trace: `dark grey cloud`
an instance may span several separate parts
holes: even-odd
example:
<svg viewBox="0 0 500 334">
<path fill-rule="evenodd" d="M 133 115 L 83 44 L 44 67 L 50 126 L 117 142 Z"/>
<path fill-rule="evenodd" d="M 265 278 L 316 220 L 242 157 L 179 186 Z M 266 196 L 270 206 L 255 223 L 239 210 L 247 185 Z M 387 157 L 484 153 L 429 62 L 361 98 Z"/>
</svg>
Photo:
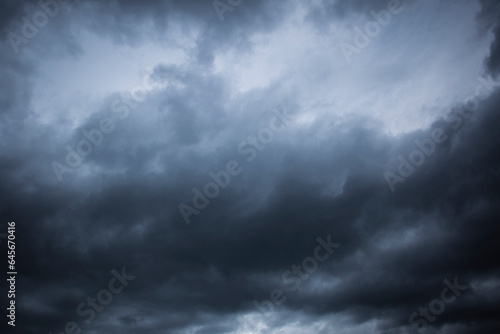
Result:
<svg viewBox="0 0 500 334">
<path fill-rule="evenodd" d="M 253 302 L 267 300 L 274 289 L 283 289 L 287 300 L 265 319 L 268 326 L 259 332 L 272 333 L 279 331 L 330 333 L 336 331 L 391 333 L 416 333 L 408 317 L 440 296 L 445 280 L 457 280 L 468 288 L 428 326 L 427 333 L 495 333 L 499 331 L 500 276 L 498 259 L 500 163 L 497 152 L 500 95 L 497 89 L 454 129 L 462 103 L 449 104 L 430 125 L 395 136 L 383 131 L 383 120 L 372 116 L 342 117 L 326 104 L 331 116 L 312 119 L 302 125 L 311 108 L 299 95 L 307 86 L 286 86 L 287 75 L 271 80 L 270 85 L 234 93 L 233 82 L 214 70 L 216 56 L 234 47 L 242 54 L 257 52 L 253 35 L 273 32 L 297 4 L 270 2 L 243 2 L 221 22 L 209 1 L 79 2 L 72 11 L 78 25 L 118 44 L 140 48 L 149 38 L 158 41 L 162 32 L 183 21 L 186 29 L 201 29 L 187 65 L 157 64 L 153 71 L 161 86 L 149 91 L 124 120 L 110 110 L 115 100 L 127 94 L 119 89 L 89 102 L 79 121 L 62 120 L 57 112 L 40 115 L 35 84 L 42 74 L 37 70 L 55 55 L 48 51 L 41 60 L 2 52 L 0 70 L 6 78 L 1 95 L 0 150 L 0 213 L 3 222 L 16 221 L 18 275 L 17 330 L 24 333 L 60 333 L 68 321 L 76 321 L 84 333 L 238 333 L 243 316 L 257 311 Z M 116 126 L 82 163 L 58 181 L 50 165 L 54 161 L 64 162 L 66 144 L 76 148 L 84 130 L 95 128 L 103 117 L 112 117 Z M 192 204 L 193 186 L 201 189 L 210 179 L 209 173 L 224 170 L 228 161 L 237 160 L 243 169 L 187 226 L 178 208 L 180 203 Z M 435 128 L 444 128 L 448 139 L 392 193 L 383 175 L 387 170 L 397 171 L 399 155 L 406 157 L 417 148 L 415 141 L 429 138 Z M 75 311 L 78 305 L 108 287 L 113 271 L 123 269 L 135 277 L 89 325 Z M 292 292 L 291 283 L 282 280 L 282 274 L 314 253 L 318 238 L 328 238 L 342 245 Z M 274 109 L 288 109 L 291 121 L 248 162 L 249 155 L 238 153 L 238 146 L 270 125 Z M 379 8 L 386 2 L 351 1 L 311 5 L 309 17 L 329 17 L 332 13 L 347 20 L 351 15 Z M 85 51 L 78 38 L 55 42 L 62 59 L 83 57 Z M 477 21 L 495 33 L 498 29 L 493 2 L 482 1 Z M 31 46 L 34 53 L 44 51 L 44 38 L 60 36 L 55 27 L 69 23 L 63 17 Z M 496 73 L 496 39 L 486 64 L 487 75 Z M 153 21 L 152 29 L 135 29 Z M 21 10 L 12 9 L 4 22 Z M 10 52 L 10 45 L 5 40 L 1 47 Z M 12 331 L 3 321 L 1 327 Z"/>
<path fill-rule="evenodd" d="M 25 7 L 29 4 L 34 4 L 36 1 L 25 1 L 7 0 L 2 2 L 1 7 L 0 23 L 0 27 L 3 29 L 8 25 L 16 18 L 24 13 Z"/>
<path fill-rule="evenodd" d="M 487 58 L 486 63 L 491 72 L 498 75 L 499 65 L 500 60 L 499 57 L 500 51 L 499 38 L 500 30 L 500 26 L 498 22 L 498 18 L 500 13 L 500 7 L 497 2 L 485 0 L 481 1 L 482 9 L 478 17 L 481 23 L 489 27 L 493 27 L 494 40 L 491 46 L 490 51 L 491 53 L 489 57 Z"/>
<path fill-rule="evenodd" d="M 232 10 L 224 11 L 222 21 L 219 17 L 212 1 L 197 0 L 193 1 L 167 1 L 161 0 L 142 2 L 126 0 L 122 1 L 90 1 L 83 4 L 85 15 L 98 15 L 96 19 L 87 21 L 87 25 L 96 32 L 110 38 L 115 42 L 137 46 L 141 44 L 147 34 L 150 39 L 152 33 L 157 40 L 170 45 L 175 42 L 165 37 L 167 31 L 174 29 L 195 29 L 200 31 L 195 40 L 197 47 L 193 52 L 193 56 L 201 62 L 210 64 L 213 60 L 214 54 L 217 50 L 224 49 L 237 45 L 245 50 L 250 48 L 251 44 L 248 40 L 249 32 L 271 30 L 294 6 L 289 3 L 285 3 L 278 1 L 243 1 L 239 5 L 231 6 Z M 154 23 L 152 29 L 145 31 L 136 30 L 137 25 L 147 24 L 150 22 Z"/>
</svg>

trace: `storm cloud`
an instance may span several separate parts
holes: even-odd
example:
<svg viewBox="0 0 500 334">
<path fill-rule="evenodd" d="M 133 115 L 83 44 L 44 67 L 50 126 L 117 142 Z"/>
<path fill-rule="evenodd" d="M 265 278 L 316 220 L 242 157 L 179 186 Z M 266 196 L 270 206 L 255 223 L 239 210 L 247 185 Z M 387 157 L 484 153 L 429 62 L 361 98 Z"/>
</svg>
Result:
<svg viewBox="0 0 500 334">
<path fill-rule="evenodd" d="M 175 1 L 2 1 L 0 23 L 5 32 L 1 40 L 0 141 L 1 234 L 7 233 L 7 222 L 16 222 L 16 327 L 3 315 L 2 333 L 25 333 L 368 333 L 492 334 L 500 332 L 500 243 L 500 167 L 498 125 L 500 100 L 499 7 L 496 1 L 394 1 Z M 8 306 L 8 284 L 2 286 L 2 305 Z M 6 238 L 0 245 L 7 262 Z"/>
</svg>

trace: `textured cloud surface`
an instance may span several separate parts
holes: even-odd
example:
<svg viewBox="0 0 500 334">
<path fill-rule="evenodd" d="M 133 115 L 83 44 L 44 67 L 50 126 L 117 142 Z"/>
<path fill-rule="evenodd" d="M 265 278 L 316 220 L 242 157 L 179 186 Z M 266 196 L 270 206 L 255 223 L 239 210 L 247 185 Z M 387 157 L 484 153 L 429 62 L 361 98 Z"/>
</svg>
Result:
<svg viewBox="0 0 500 334">
<path fill-rule="evenodd" d="M 330 1 L 166 1 L 66 1 L 5 1 L 1 3 L 0 72 L 2 76 L 0 95 L 0 235 L 7 233 L 7 222 L 16 222 L 16 327 L 2 320 L 2 333 L 229 333 L 374 333 L 487 334 L 500 333 L 500 226 L 500 138 L 498 134 L 500 97 L 500 7 L 496 0 Z M 2 304 L 6 309 L 8 285 L 2 285 Z M 0 246 L 7 262 L 7 239 L 1 239 Z"/>
</svg>

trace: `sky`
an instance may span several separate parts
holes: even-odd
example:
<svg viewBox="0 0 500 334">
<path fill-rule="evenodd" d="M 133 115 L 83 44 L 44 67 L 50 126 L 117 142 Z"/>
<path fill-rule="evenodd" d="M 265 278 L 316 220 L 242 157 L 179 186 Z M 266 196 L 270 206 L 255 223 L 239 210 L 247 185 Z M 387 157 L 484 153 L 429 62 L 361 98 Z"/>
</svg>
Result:
<svg viewBox="0 0 500 334">
<path fill-rule="evenodd" d="M 493 0 L 149 0 L 5 0 L 0 3 L 0 243 L 3 261 L 1 333 L 86 334 L 336 334 L 500 334 L 500 158 L 499 154 L 500 97 L 500 2 Z"/>
</svg>

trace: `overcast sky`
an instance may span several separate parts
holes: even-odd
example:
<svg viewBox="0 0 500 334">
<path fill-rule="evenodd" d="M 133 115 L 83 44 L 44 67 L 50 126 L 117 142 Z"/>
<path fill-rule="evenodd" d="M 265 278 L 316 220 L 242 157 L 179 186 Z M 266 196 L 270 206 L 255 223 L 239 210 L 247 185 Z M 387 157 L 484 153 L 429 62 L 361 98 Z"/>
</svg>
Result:
<svg viewBox="0 0 500 334">
<path fill-rule="evenodd" d="M 500 114 L 500 3 L 495 0 L 171 0 L 37 1 L 3 0 L 0 4 L 0 217 L 0 234 L 7 234 L 7 222 L 16 222 L 16 327 L 10 326 L 2 312 L 1 333 L 212 334 L 367 334 L 500 334 L 500 155 Z M 7 239 L 0 239 L 2 261 L 7 261 Z M 7 308 L 7 285 L 2 284 L 2 309 Z"/>
</svg>

